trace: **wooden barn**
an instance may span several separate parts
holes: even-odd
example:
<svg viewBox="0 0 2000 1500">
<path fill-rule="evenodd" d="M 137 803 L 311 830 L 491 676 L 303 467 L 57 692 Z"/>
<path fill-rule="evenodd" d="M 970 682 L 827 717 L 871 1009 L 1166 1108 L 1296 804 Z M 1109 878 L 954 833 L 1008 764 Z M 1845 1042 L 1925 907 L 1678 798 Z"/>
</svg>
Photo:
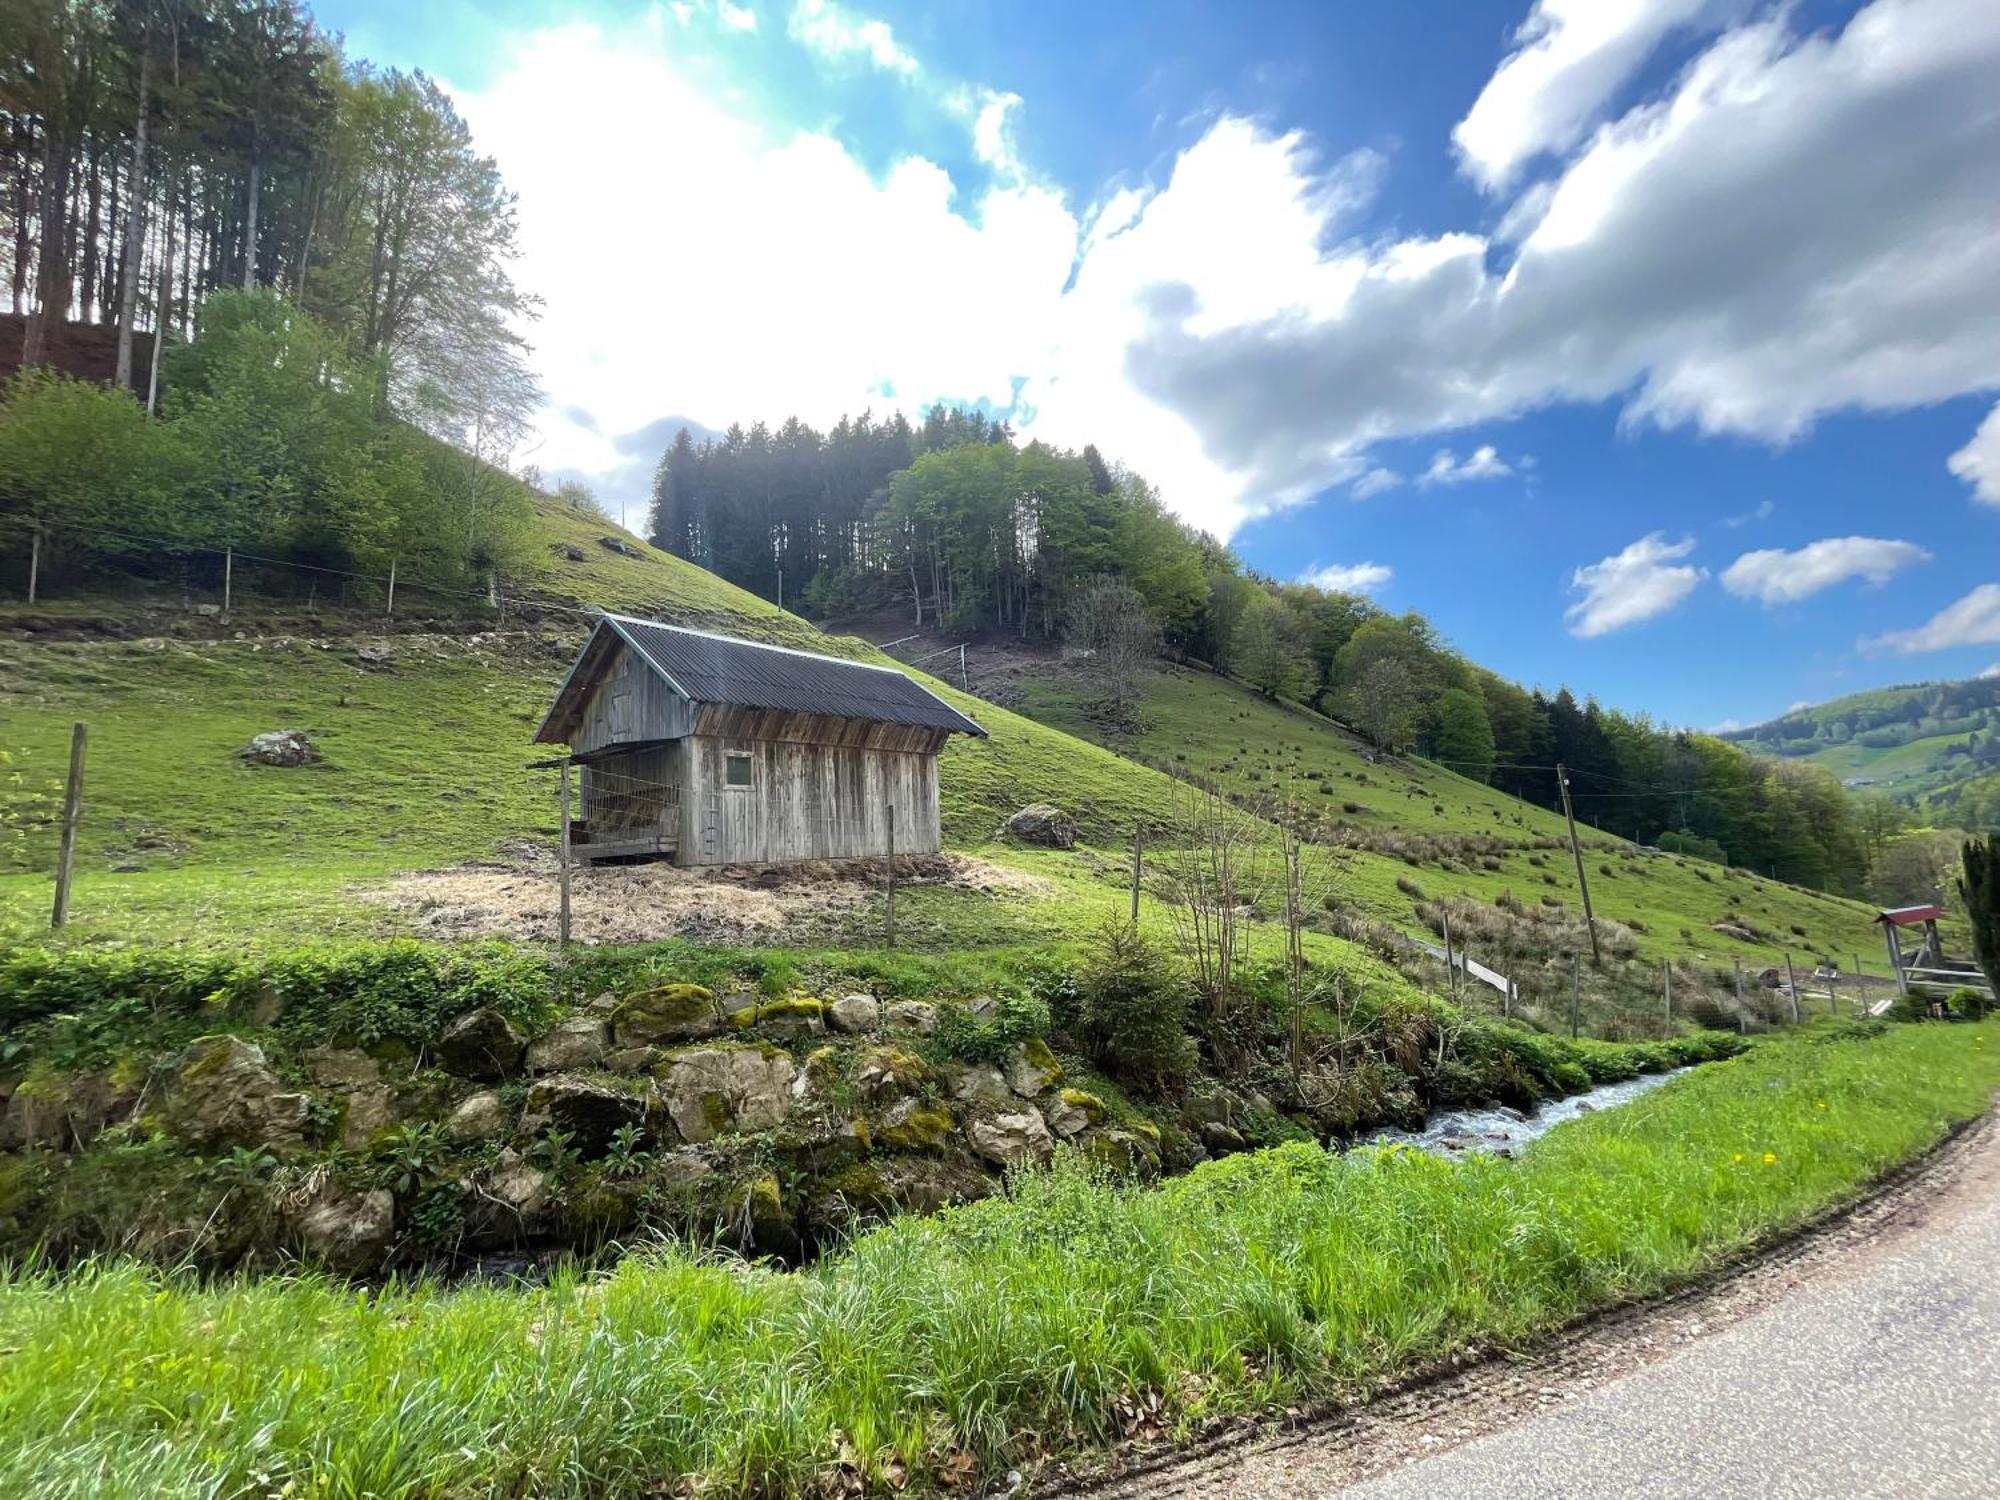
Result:
<svg viewBox="0 0 2000 1500">
<path fill-rule="evenodd" d="M 568 745 L 581 779 L 581 804 L 572 826 L 572 849 L 581 860 L 668 856 L 681 865 L 782 862 L 881 855 L 893 844 L 897 853 L 934 853 L 941 845 L 937 756 L 953 732 L 985 737 L 986 731 L 901 671 L 622 616 L 605 615 L 594 628 L 535 737 L 538 743 Z"/>
</svg>

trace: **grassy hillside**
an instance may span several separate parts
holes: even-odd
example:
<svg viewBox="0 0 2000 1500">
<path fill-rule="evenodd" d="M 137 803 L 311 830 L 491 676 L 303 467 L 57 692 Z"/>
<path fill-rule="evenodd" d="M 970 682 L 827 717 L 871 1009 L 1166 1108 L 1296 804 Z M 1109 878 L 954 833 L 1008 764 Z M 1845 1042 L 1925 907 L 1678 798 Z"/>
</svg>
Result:
<svg viewBox="0 0 2000 1500">
<path fill-rule="evenodd" d="M 1942 815 L 1969 812 L 1968 827 L 1992 820 L 2000 800 L 2000 679 L 1991 676 L 1962 681 L 1910 684 L 1868 691 L 1793 710 L 1778 718 L 1726 736 L 1758 753 L 1819 764 L 1851 787 L 1879 791 L 1907 805 Z"/>
<path fill-rule="evenodd" d="M 1377 919 L 1415 932 L 1415 902 L 1456 897 L 1490 906 L 1505 895 L 1546 912 L 1579 906 L 1563 818 L 1426 761 L 1381 756 L 1333 722 L 1309 711 L 1269 699 L 1198 667 L 1165 669 L 1150 679 L 1135 731 L 1110 728 L 1089 712 L 1087 692 L 1051 661 L 1046 671 L 1016 669 L 997 685 L 1030 716 L 1177 775 L 1205 777 L 1241 799 L 1293 794 L 1337 821 L 1355 848 L 1344 884 L 1345 899 Z M 1760 968 L 1792 953 L 1874 963 L 1879 944 L 1869 907 L 1756 876 L 1639 848 L 1583 826 L 1595 914 L 1628 926 L 1644 958 L 1696 958 Z M 1748 939 L 1712 930 L 1719 922 L 1760 935 Z"/>
<path fill-rule="evenodd" d="M 247 597 L 227 625 L 155 599 L 74 601 L 34 619 L 125 630 L 115 638 L 56 639 L 17 628 L 0 640 L 0 751 L 9 757 L 0 840 L 0 934 L 26 938 L 44 924 L 62 764 L 72 719 L 90 723 L 91 751 L 79 862 L 77 921 L 84 934 L 225 940 L 237 935 L 398 930 L 398 918 L 352 899 L 353 882 L 503 854 L 524 840 L 546 847 L 555 832 L 553 777 L 530 769 L 532 729 L 589 626 L 581 608 L 605 607 L 863 658 L 884 659 L 859 638 L 823 636 L 807 623 L 587 514 L 544 504 L 528 563 L 506 585 L 510 605 L 489 617 L 478 604 L 409 605 L 399 634 L 372 613 L 321 613 Z M 1344 911 L 1420 933 L 1420 901 L 1511 902 L 1551 921 L 1571 916 L 1575 885 L 1560 818 L 1426 763 L 1380 760 L 1326 719 L 1268 701 L 1207 673 L 1175 670 L 1157 675 L 1136 736 L 1106 732 L 1058 678 L 1031 674 L 1003 684 L 1020 714 L 925 679 L 993 731 L 989 741 L 955 740 L 942 760 L 946 842 L 956 849 L 985 849 L 1008 813 L 1038 799 L 1062 803 L 1103 858 L 996 851 L 1043 876 L 1055 894 L 1042 901 L 925 894 L 940 941 L 984 928 L 1017 942 L 1075 929 L 1079 913 L 1115 908 L 1133 826 L 1167 827 L 1188 776 L 1208 777 L 1242 799 L 1289 786 L 1340 824 L 1353 847 L 1335 898 Z M 1768 965 L 1792 948 L 1801 958 L 1873 953 L 1863 908 L 1698 862 L 1648 855 L 1586 829 L 1598 913 L 1629 927 L 1635 956 Z M 324 748 L 324 763 L 294 772 L 246 765 L 235 753 L 258 731 L 302 727 Z M 18 603 L 0 613 L 0 627 L 29 623 Z M 1725 920 L 1752 937 L 1712 931 Z"/>
</svg>

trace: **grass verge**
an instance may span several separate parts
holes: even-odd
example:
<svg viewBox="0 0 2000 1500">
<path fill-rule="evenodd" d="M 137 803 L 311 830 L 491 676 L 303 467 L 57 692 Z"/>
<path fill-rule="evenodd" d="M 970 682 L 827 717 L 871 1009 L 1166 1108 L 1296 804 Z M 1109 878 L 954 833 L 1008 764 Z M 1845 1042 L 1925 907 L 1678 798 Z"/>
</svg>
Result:
<svg viewBox="0 0 2000 1500">
<path fill-rule="evenodd" d="M 856 1477 L 872 1488 L 962 1486 L 988 1467 L 1111 1439 L 1138 1403 L 1173 1421 L 1359 1389 L 1461 1346 L 1526 1341 L 1604 1304 L 1667 1288 L 1842 1201 L 1986 1107 L 2000 1076 L 2000 1022 L 1904 1028 L 1871 1039 L 1854 1026 L 1765 1044 L 1623 1107 L 1558 1128 L 1513 1164 L 1291 1145 L 1223 1161 L 1157 1188 L 1112 1188 L 1074 1163 L 1020 1181 L 1011 1197 L 882 1228 L 807 1273 L 787 1275 L 657 1249 L 600 1278 L 571 1277 L 537 1289 L 400 1287 L 365 1292 L 307 1276 L 200 1285 L 109 1262 L 63 1276 L 18 1269 L 0 1274 L 0 1492 L 45 1495 L 640 1495 L 670 1490 L 679 1475 L 703 1476 L 702 1494 L 844 1493 Z"/>
</svg>

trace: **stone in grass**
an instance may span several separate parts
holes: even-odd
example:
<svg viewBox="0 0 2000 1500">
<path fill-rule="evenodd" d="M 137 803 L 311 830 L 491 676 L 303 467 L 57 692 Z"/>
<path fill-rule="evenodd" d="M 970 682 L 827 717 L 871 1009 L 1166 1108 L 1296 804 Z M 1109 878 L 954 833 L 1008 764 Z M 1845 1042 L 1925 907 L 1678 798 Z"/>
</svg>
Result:
<svg viewBox="0 0 2000 1500">
<path fill-rule="evenodd" d="M 674 982 L 639 991 L 621 1000 L 611 1015 L 613 1033 L 619 1047 L 696 1040 L 720 1034 L 724 1022 L 711 991 L 700 985 Z"/>
<path fill-rule="evenodd" d="M 1077 831 L 1075 820 L 1055 805 L 1044 803 L 1034 803 L 1021 809 L 1007 819 L 1002 829 L 1005 833 L 1028 843 L 1063 849 L 1074 847 Z"/>
<path fill-rule="evenodd" d="M 794 1065 L 789 1055 L 772 1046 L 718 1045 L 692 1048 L 668 1055 L 655 1070 L 662 1102 L 684 1140 L 699 1144 L 731 1131 L 751 1132 L 775 1128 L 789 1114 Z"/>
<path fill-rule="evenodd" d="M 309 1257 L 337 1271 L 361 1275 L 381 1268 L 392 1244 L 394 1228 L 394 1196 L 386 1189 L 355 1190 L 329 1182 L 320 1189 L 298 1214 L 293 1227 L 302 1250 Z"/>
<path fill-rule="evenodd" d="M 880 1004 L 873 996 L 861 993 L 851 993 L 840 996 L 826 1007 L 826 1020 L 834 1030 L 846 1033 L 862 1033 L 874 1030 L 880 1021 Z"/>
<path fill-rule="evenodd" d="M 174 1134 L 188 1143 L 217 1150 L 238 1146 L 300 1147 L 312 1103 L 306 1094 L 287 1089 L 269 1065 L 260 1047 L 234 1035 L 217 1035 L 196 1039 L 174 1062 L 165 1095 L 165 1115 Z"/>
<path fill-rule="evenodd" d="M 1043 1116 L 1031 1105 L 1017 1111 L 974 1120 L 968 1134 L 973 1149 L 981 1156 L 1003 1167 L 1045 1162 L 1052 1153 L 1054 1143 Z"/>
<path fill-rule="evenodd" d="M 605 1057 L 610 1033 L 601 1018 L 593 1015 L 567 1017 L 527 1046 L 526 1053 L 527 1069 L 533 1073 L 553 1073 L 593 1068 Z"/>
<path fill-rule="evenodd" d="M 998 1068 L 988 1064 L 970 1064 L 962 1067 L 952 1079 L 949 1089 L 952 1098 L 960 1103 L 1002 1105 L 1011 1104 L 1013 1096 L 1005 1077 Z"/>
<path fill-rule="evenodd" d="M 1106 1108 L 1101 1099 L 1083 1090 L 1063 1088 L 1043 1107 L 1047 1122 L 1056 1136 L 1067 1139 L 1077 1136 L 1090 1127 L 1102 1123 L 1106 1117 Z"/>
<path fill-rule="evenodd" d="M 1060 1082 L 1063 1076 L 1061 1066 L 1045 1043 L 1038 1038 L 1030 1038 L 1017 1045 L 1007 1064 L 1006 1076 L 1009 1087 L 1024 1098 L 1038 1097 Z"/>
<path fill-rule="evenodd" d="M 240 757 L 254 764 L 290 768 L 314 763 L 320 759 L 320 751 L 303 730 L 283 729 L 257 734 L 239 753 Z"/>
<path fill-rule="evenodd" d="M 855 1074 L 856 1084 L 866 1096 L 878 1102 L 900 1098 L 921 1088 L 930 1078 L 928 1066 L 920 1056 L 898 1047 L 884 1045 L 869 1048 L 863 1055 Z"/>
<path fill-rule="evenodd" d="M 924 1035 L 933 1034 L 937 1025 L 937 1008 L 929 1003 L 913 1000 L 903 1000 L 892 1003 L 887 1009 L 886 1015 L 890 1024 Z"/>
<path fill-rule="evenodd" d="M 893 1105 L 881 1118 L 872 1131 L 874 1139 L 887 1148 L 906 1151 L 935 1151 L 947 1141 L 956 1127 L 956 1120 L 947 1107 L 913 1098 L 905 1098 Z"/>
<path fill-rule="evenodd" d="M 437 1062 L 446 1071 L 460 1077 L 481 1080 L 494 1080 L 507 1077 L 519 1069 L 525 1050 L 525 1040 L 506 1018 L 490 1007 L 481 1007 L 457 1017 L 446 1028 L 437 1045 Z"/>
<path fill-rule="evenodd" d="M 739 1032 L 753 1029 L 771 1036 L 787 1039 L 819 1034 L 824 1030 L 825 1003 L 807 996 L 768 1001 L 736 1012 L 729 1017 L 729 1025 Z"/>
<path fill-rule="evenodd" d="M 482 1091 L 468 1097 L 455 1107 L 444 1123 L 443 1130 L 447 1138 L 455 1144 L 473 1145 L 508 1134 L 508 1115 L 497 1094 Z"/>
<path fill-rule="evenodd" d="M 630 1126 L 644 1128 L 647 1098 L 641 1093 L 597 1083 L 585 1078 L 561 1074 L 535 1083 L 528 1092 L 521 1124 L 523 1134 L 536 1135 L 555 1130 L 568 1137 L 570 1148 L 586 1159 L 603 1155 L 620 1129 Z"/>
</svg>

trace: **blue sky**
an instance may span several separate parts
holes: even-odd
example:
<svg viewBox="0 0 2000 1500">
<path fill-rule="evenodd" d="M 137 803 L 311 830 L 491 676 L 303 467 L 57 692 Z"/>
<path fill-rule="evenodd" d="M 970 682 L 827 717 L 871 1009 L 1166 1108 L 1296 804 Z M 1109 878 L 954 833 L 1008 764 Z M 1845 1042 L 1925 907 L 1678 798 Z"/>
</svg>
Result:
<svg viewBox="0 0 2000 1500">
<path fill-rule="evenodd" d="M 711 423 L 977 401 L 1056 443 L 1096 442 L 1267 573 L 1365 586 L 1385 607 L 1424 611 L 1471 657 L 1530 684 L 1561 685 L 1674 722 L 1711 727 L 1885 682 L 1974 674 L 2000 662 L 2000 13 L 1986 0 L 1768 4 L 1753 0 L 1315 0 L 1294 4 L 837 3 L 826 0 L 688 0 L 681 4 L 322 0 L 316 12 L 360 56 L 441 76 L 521 197 L 524 280 L 547 304 L 532 337 L 551 404 L 530 460 L 638 509 L 665 415 Z"/>
</svg>

